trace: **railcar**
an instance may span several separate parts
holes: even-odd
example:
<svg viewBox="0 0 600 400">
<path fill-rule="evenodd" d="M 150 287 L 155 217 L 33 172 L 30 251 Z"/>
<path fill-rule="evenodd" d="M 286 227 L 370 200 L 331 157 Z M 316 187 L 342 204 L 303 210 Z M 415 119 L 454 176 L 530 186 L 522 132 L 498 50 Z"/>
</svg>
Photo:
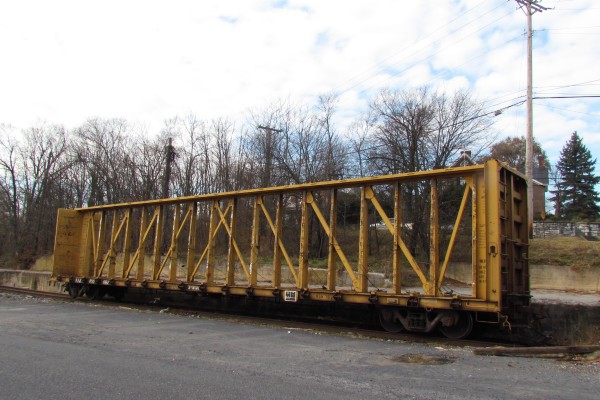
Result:
<svg viewBox="0 0 600 400">
<path fill-rule="evenodd" d="M 52 279 L 61 283 L 72 297 L 85 296 L 97 298 L 107 295 L 119 298 L 132 294 L 182 294 L 191 302 L 241 300 L 245 302 L 262 302 L 277 305 L 283 312 L 306 305 L 318 315 L 320 310 L 353 310 L 377 318 L 384 329 L 391 331 L 429 332 L 438 331 L 450 339 L 465 338 L 478 323 L 510 331 L 526 324 L 530 298 L 528 266 L 527 186 L 525 177 L 494 159 L 485 164 L 426 171 L 292 185 L 80 208 L 58 210 Z"/>
</svg>

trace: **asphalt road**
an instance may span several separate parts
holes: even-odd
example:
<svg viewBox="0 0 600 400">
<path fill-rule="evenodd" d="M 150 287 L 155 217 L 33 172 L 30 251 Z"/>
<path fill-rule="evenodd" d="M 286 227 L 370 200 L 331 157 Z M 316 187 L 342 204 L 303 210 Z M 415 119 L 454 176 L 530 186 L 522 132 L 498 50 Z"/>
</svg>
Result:
<svg viewBox="0 0 600 400">
<path fill-rule="evenodd" d="M 387 341 L 328 334 L 316 331 L 243 323 L 219 318 L 180 316 L 154 311 L 133 310 L 124 305 L 108 305 L 70 302 L 0 293 L 0 399 L 276 399 L 509 399 L 597 399 L 600 391 L 600 364 L 540 359 L 474 356 L 471 348 L 445 347 L 399 341 Z"/>
</svg>

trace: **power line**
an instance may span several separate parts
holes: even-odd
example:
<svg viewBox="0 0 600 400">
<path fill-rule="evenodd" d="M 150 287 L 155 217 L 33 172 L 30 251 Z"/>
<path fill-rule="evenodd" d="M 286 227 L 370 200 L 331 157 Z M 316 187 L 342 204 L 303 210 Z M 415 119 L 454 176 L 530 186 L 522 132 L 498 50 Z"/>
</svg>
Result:
<svg viewBox="0 0 600 400">
<path fill-rule="evenodd" d="M 433 36 L 433 34 L 452 24 L 455 21 L 464 16 L 468 14 L 487 2 L 483 1 L 478 4 L 472 8 L 465 12 L 459 15 L 447 23 L 439 27 L 425 37 L 418 41 L 417 43 L 406 46 L 400 50 L 386 57 L 372 66 L 366 70 L 356 75 L 348 80 L 345 84 L 335 87 L 332 91 L 338 91 L 342 93 L 346 92 L 371 78 L 363 79 L 343 90 L 341 88 L 347 84 L 349 84 L 356 78 L 367 73 L 368 72 L 376 69 L 387 61 L 391 59 L 412 47 L 416 47 L 419 43 L 423 42 L 428 38 Z M 455 32 L 465 26 L 472 22 L 471 20 L 470 22 L 456 29 L 455 28 Z M 490 11 L 494 11 L 497 7 L 496 7 Z M 418 51 L 422 51 L 422 49 Z"/>
<path fill-rule="evenodd" d="M 545 104 L 541 103 L 538 105 L 547 108 L 577 114 L 586 115 L 594 117 L 600 117 L 600 114 L 596 113 L 589 113 L 578 111 L 563 108 L 552 106 Z"/>
<path fill-rule="evenodd" d="M 573 27 L 553 28 L 547 28 L 541 29 L 535 30 L 539 32 L 542 31 L 551 31 L 568 30 L 585 29 L 600 28 L 600 25 L 595 25 L 597 26 L 587 26 Z"/>
<path fill-rule="evenodd" d="M 396 72 L 392 75 L 398 76 L 399 74 L 408 70 L 416 65 L 418 65 L 453 46 L 467 38 L 493 24 L 511 14 L 508 13 L 498 19 L 498 17 L 488 24 L 471 33 L 440 49 L 434 53 L 416 61 Z M 353 84 L 342 89 L 339 86 L 333 89 L 340 94 L 345 93 L 353 89 L 370 80 L 378 78 L 376 76 L 372 76 L 365 79 L 360 80 Z M 466 23 L 453 30 L 450 34 L 455 34 L 460 30 L 476 21 L 480 21 L 481 17 L 491 13 L 504 4 L 502 3 L 486 12 L 481 16 Z M 367 72 L 376 68 L 381 65 L 386 61 L 392 58 L 413 46 L 411 45 L 379 62 L 369 69 Z M 412 57 L 429 48 L 448 35 L 444 35 L 443 37 L 437 38 L 425 48 L 420 49 L 407 56 L 406 58 Z M 455 18 L 448 23 L 435 30 L 434 33 L 449 25 L 456 20 L 472 11 L 483 3 L 482 2 L 468 11 Z M 374 84 L 359 91 L 358 94 L 362 94 L 374 87 Z M 389 65 L 385 68 L 390 68 L 399 65 L 400 61 Z M 419 42 L 418 43 L 424 42 L 424 39 Z M 432 36 L 431 33 L 428 37 Z"/>
<path fill-rule="evenodd" d="M 584 98 L 600 98 L 600 95 L 567 95 L 563 96 L 535 96 L 531 98 L 533 99 L 563 99 Z"/>
<path fill-rule="evenodd" d="M 555 86 L 547 86 L 535 87 L 536 91 L 544 90 L 545 89 L 547 90 L 560 89 L 571 87 L 584 86 L 596 86 L 594 85 L 590 85 L 596 82 L 600 82 L 600 79 L 596 79 L 594 80 L 586 81 L 578 83 L 565 85 Z"/>
<path fill-rule="evenodd" d="M 509 12 L 502 17 L 491 22 L 473 32 L 472 32 L 467 35 L 462 37 L 448 45 L 443 47 L 431 54 L 412 63 L 397 71 L 395 71 L 392 77 L 395 77 L 407 71 L 416 66 L 424 63 L 428 60 L 457 44 L 469 37 L 486 28 L 491 25 L 495 24 L 499 20 L 506 17 L 511 14 Z M 357 92 L 360 96 L 369 90 L 373 89 L 374 85 L 371 85 Z M 380 80 L 379 84 L 383 83 L 392 79 L 388 77 Z M 396 64 L 392 64 L 387 68 L 394 67 L 400 63 L 394 63 Z M 361 82 L 349 88 L 347 91 L 359 85 Z M 482 54 L 481 56 L 486 54 L 493 49 L 490 49 Z M 504 43 L 505 44 L 515 39 L 512 39 Z M 501 46 L 497 46 L 495 49 Z"/>
</svg>

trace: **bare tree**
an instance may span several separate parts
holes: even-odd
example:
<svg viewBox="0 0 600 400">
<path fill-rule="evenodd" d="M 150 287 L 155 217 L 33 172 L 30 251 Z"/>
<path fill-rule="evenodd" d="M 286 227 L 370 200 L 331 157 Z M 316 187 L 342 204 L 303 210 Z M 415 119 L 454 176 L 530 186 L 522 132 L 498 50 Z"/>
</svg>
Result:
<svg viewBox="0 0 600 400">
<path fill-rule="evenodd" d="M 368 156 L 373 171 L 379 173 L 399 173 L 448 167 L 462 149 L 470 149 L 476 155 L 493 141 L 494 136 L 490 135 L 491 119 L 482 110 L 481 105 L 475 101 L 465 92 L 458 92 L 451 96 L 435 93 L 425 87 L 410 91 L 399 91 L 383 90 L 370 106 L 376 120 L 371 138 L 374 144 Z M 429 221 L 429 184 L 422 182 L 403 184 L 403 205 L 408 222 Z M 423 253 L 428 254 L 426 234 L 422 224 L 415 224 L 410 233 L 409 244 L 414 255 L 418 244 L 423 246 Z"/>
<path fill-rule="evenodd" d="M 212 136 L 213 149 L 212 154 L 215 165 L 215 191 L 231 191 L 236 186 L 233 181 L 235 161 L 233 159 L 233 140 L 234 126 L 232 122 L 225 119 L 216 119 L 212 121 L 210 128 Z"/>
<path fill-rule="evenodd" d="M 162 149 L 164 142 L 161 136 L 150 138 L 145 135 L 138 135 L 133 138 L 132 143 L 132 152 L 136 155 L 132 158 L 136 161 L 128 166 L 127 170 L 131 177 L 129 181 L 132 186 L 129 191 L 136 200 L 146 200 L 156 198 L 162 195 L 161 190 L 161 181 L 164 165 L 164 159 Z"/>
<path fill-rule="evenodd" d="M 12 252 L 17 252 L 17 243 L 20 233 L 20 226 L 19 221 L 20 217 L 21 195 L 18 184 L 19 180 L 18 159 L 17 159 L 19 152 L 18 145 L 14 137 L 15 130 L 12 126 L 2 125 L 0 127 L 1 138 L 0 136 L 0 170 L 2 174 L 0 181 L 2 211 L 8 218 L 10 228 L 7 235 L 8 241 L 3 241 L 3 247 L 8 249 Z"/>
<path fill-rule="evenodd" d="M 63 206 L 66 195 L 62 182 L 64 174 L 70 165 L 67 159 L 67 135 L 63 126 L 41 123 L 22 132 L 21 141 L 14 139 L 15 129 L 7 126 L 2 126 L 2 136 L 0 140 L 0 170 L 2 174 L 0 182 L 0 202 L 3 211 L 8 218 L 10 229 L 7 243 L 3 243 L 4 250 L 25 266 L 33 261 L 36 255 L 51 250 L 56 208 Z"/>
<path fill-rule="evenodd" d="M 354 176 L 365 177 L 368 173 L 368 169 L 370 165 L 368 162 L 368 155 L 373 146 L 372 140 L 375 119 L 371 113 L 366 113 L 358 117 L 348 128 L 348 133 L 350 148 L 351 148 L 350 167 L 351 174 Z"/>
<path fill-rule="evenodd" d="M 324 161 L 323 178 L 328 180 L 341 179 L 346 175 L 345 171 L 347 170 L 349 154 L 345 150 L 345 145 L 335 129 L 333 120 L 336 109 L 336 105 L 338 101 L 338 97 L 334 93 L 330 93 L 319 96 L 316 109 L 319 126 L 319 130 L 325 135 L 326 141 L 326 146 L 324 150 Z"/>
<path fill-rule="evenodd" d="M 89 169 L 90 183 L 91 190 L 87 205 L 92 205 L 132 200 L 136 196 L 128 190 L 132 187 L 128 184 L 132 174 L 123 173 L 134 164 L 132 157 L 129 152 L 132 146 L 128 137 L 131 133 L 127 122 L 122 119 L 109 119 L 91 118 L 75 131 L 77 139 L 77 149 L 79 158 L 85 162 Z"/>
<path fill-rule="evenodd" d="M 210 135 L 205 122 L 201 120 L 194 114 L 189 114 L 183 117 L 178 117 L 173 120 L 176 128 L 175 143 L 177 155 L 174 171 L 174 190 L 176 195 L 181 196 L 209 193 L 213 187 L 213 167 L 211 157 L 212 148 Z"/>
</svg>

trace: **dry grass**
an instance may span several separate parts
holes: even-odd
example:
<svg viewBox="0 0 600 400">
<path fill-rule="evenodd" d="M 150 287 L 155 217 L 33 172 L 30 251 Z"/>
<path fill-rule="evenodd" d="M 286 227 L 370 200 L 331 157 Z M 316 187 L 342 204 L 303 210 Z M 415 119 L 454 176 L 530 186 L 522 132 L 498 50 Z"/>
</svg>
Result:
<svg viewBox="0 0 600 400">
<path fill-rule="evenodd" d="M 600 267 L 600 241 L 588 241 L 582 238 L 572 237 L 535 239 L 530 242 L 530 246 L 529 255 L 531 264 L 565 266 L 575 268 Z"/>
</svg>

